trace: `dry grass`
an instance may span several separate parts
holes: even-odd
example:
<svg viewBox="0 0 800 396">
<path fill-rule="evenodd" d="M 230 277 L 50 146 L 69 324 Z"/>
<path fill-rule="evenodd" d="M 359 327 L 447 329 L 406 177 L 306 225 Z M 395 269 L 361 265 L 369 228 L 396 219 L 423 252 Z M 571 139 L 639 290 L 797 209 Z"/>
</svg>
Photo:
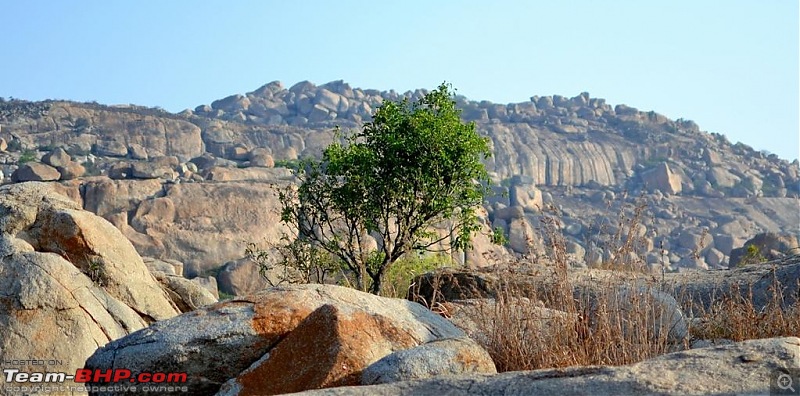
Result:
<svg viewBox="0 0 800 396">
<path fill-rule="evenodd" d="M 743 340 L 787 336 L 800 337 L 800 302 L 796 301 L 787 307 L 782 291 L 783 287 L 777 279 L 773 270 L 773 280 L 769 291 L 771 297 L 766 306 L 759 308 L 753 302 L 752 284 L 746 287 L 744 294 L 738 284 L 734 284 L 729 287 L 728 293 L 723 294 L 719 293 L 720 297 L 716 298 L 708 308 L 693 304 L 692 310 L 698 313 L 692 328 L 692 334 L 696 339 L 743 341 Z"/>
<path fill-rule="evenodd" d="M 537 298 L 521 299 L 514 296 L 519 293 L 511 287 L 505 288 L 495 299 L 495 304 L 482 306 L 476 318 L 476 328 L 472 335 L 489 351 L 499 371 L 509 371 L 592 365 L 619 365 L 632 363 L 686 347 L 686 343 L 669 335 L 673 330 L 668 311 L 663 308 L 650 284 L 633 289 L 622 289 L 609 284 L 605 290 L 595 287 L 588 288 L 574 287 L 568 279 L 556 285 L 546 286 L 549 291 Z"/>
<path fill-rule="evenodd" d="M 555 219 L 544 217 L 542 229 L 547 252 L 539 255 L 538 263 L 547 262 L 549 271 L 544 277 L 531 277 L 530 268 L 524 269 L 533 259 L 524 259 L 493 275 L 502 282 L 494 288 L 493 300 L 483 299 L 473 311 L 460 313 L 470 317 L 471 325 L 466 331 L 487 349 L 500 372 L 591 365 L 622 365 L 634 363 L 670 352 L 689 348 L 691 341 L 697 339 L 727 339 L 738 341 L 746 339 L 792 335 L 800 337 L 800 304 L 785 307 L 780 285 L 775 279 L 773 300 L 765 309 L 757 310 L 748 296 L 743 296 L 735 290 L 718 299 L 707 309 L 694 309 L 695 318 L 677 317 L 680 313 L 680 306 L 662 277 L 643 273 L 647 270 L 637 263 L 616 260 L 607 267 L 630 272 L 642 271 L 633 283 L 611 279 L 579 280 L 568 273 L 569 263 L 564 240 Z M 614 248 L 619 257 L 630 257 L 636 245 L 634 234 L 629 232 L 615 234 L 612 239 L 619 243 Z M 450 316 L 459 304 L 444 302 L 444 294 L 434 290 L 427 305 L 444 316 Z M 638 207 L 629 226 L 619 229 L 633 229 L 643 210 Z M 538 281 L 518 281 L 525 276 Z M 437 285 L 444 290 L 449 285 Z"/>
</svg>

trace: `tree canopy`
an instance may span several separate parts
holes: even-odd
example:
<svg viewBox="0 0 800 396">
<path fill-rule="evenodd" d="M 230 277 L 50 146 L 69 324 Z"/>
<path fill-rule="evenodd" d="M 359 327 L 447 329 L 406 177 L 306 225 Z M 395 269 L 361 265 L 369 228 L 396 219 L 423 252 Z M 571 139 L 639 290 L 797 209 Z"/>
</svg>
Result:
<svg viewBox="0 0 800 396">
<path fill-rule="evenodd" d="M 486 191 L 487 173 L 481 159 L 490 156 L 488 140 L 476 132 L 474 123 L 462 123 L 450 85 L 444 83 L 418 100 L 385 101 L 374 113 L 372 121 L 364 124 L 361 130 L 339 138 L 324 150 L 322 160 L 307 160 L 298 170 L 299 188 L 282 194 L 282 220 L 297 229 L 299 239 L 319 247 L 339 259 L 344 267 L 352 272 L 357 288 L 375 293 L 380 293 L 382 278 L 387 269 L 407 252 L 430 251 L 443 242 L 448 242 L 454 250 L 470 247 L 471 234 L 479 228 L 475 207 L 481 204 Z M 433 231 L 434 226 L 447 226 L 452 231 L 443 236 Z"/>
</svg>

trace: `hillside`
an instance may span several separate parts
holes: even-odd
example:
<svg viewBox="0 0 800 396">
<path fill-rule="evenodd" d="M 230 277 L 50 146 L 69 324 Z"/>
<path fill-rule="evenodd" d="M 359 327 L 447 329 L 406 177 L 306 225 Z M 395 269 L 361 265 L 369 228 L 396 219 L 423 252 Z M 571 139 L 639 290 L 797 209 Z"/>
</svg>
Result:
<svg viewBox="0 0 800 396">
<path fill-rule="evenodd" d="M 333 140 L 333 127 L 358 128 L 383 101 L 419 97 L 425 90 L 402 93 L 353 88 L 340 80 L 318 86 L 306 81 L 287 88 L 275 81 L 246 94 L 233 95 L 177 114 L 131 105 L 117 106 L 59 101 L 31 102 L 17 100 L 0 102 L 0 159 L 5 182 L 32 180 L 60 181 L 65 191 L 86 208 L 109 219 L 120 228 L 142 254 L 185 262 L 189 277 L 216 269 L 228 262 L 242 257 L 244 242 L 260 238 L 275 238 L 278 229 L 272 216 L 258 214 L 277 205 L 268 183 L 291 181 L 291 173 L 281 167 L 299 158 L 316 155 Z M 499 193 L 486 202 L 486 227 L 502 227 L 510 239 L 509 248 L 518 253 L 528 252 L 530 239 L 535 239 L 544 207 L 554 206 L 572 253 L 580 263 L 613 254 L 606 245 L 618 229 L 617 215 L 624 207 L 630 216 L 636 203 L 644 205 L 641 224 L 635 232 L 641 252 L 633 259 L 668 268 L 726 268 L 731 250 L 761 231 L 799 234 L 800 217 L 797 196 L 800 191 L 800 164 L 759 152 L 746 145 L 730 143 L 723 135 L 705 133 L 691 120 L 671 120 L 655 112 L 646 112 L 621 104 L 613 106 L 584 92 L 574 97 L 532 96 L 529 101 L 507 105 L 457 98 L 465 120 L 474 121 L 479 131 L 491 139 L 494 155 L 486 161 Z M 469 262 L 483 264 L 482 254 L 493 249 L 476 245 L 478 252 Z M 32 161 L 20 166 L 20 158 Z"/>
</svg>

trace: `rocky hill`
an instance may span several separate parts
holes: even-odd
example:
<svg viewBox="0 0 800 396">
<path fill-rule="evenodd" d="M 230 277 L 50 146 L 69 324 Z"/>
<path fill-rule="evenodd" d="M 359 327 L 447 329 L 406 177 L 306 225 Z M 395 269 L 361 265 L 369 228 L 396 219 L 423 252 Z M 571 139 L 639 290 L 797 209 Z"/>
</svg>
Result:
<svg viewBox="0 0 800 396">
<path fill-rule="evenodd" d="M 286 167 L 299 158 L 315 156 L 333 139 L 333 127 L 358 128 L 383 101 L 421 97 L 425 90 L 402 93 L 353 88 L 340 80 L 318 86 L 306 81 L 287 88 L 275 81 L 246 94 L 233 95 L 177 114 L 133 105 L 114 106 L 59 101 L 29 102 L 17 100 L 0 102 L 0 160 L 5 182 L 35 180 L 59 182 L 63 190 L 87 209 L 107 218 L 127 236 L 142 254 L 185 262 L 187 276 L 217 269 L 242 257 L 245 243 L 259 238 L 276 239 L 280 230 L 273 213 L 277 205 L 271 182 L 289 183 L 293 179 Z M 511 252 L 528 253 L 544 214 L 555 213 L 577 265 L 602 261 L 615 255 L 609 239 L 621 230 L 637 239 L 638 253 L 632 259 L 669 270 L 725 268 L 732 250 L 760 231 L 798 235 L 800 219 L 797 197 L 800 192 L 800 164 L 759 152 L 742 143 L 732 144 L 722 135 L 705 133 L 692 120 L 671 120 L 653 111 L 645 112 L 622 104 L 613 106 L 584 92 L 574 97 L 534 96 L 522 103 L 500 104 L 457 97 L 464 119 L 475 122 L 478 130 L 491 139 L 494 154 L 486 163 L 496 184 L 497 195 L 486 202 L 485 227 L 500 227 L 508 235 Z M 632 232 L 617 224 L 620 211 L 631 217 L 639 203 L 641 220 Z M 482 255 L 493 249 L 479 244 L 471 262 L 483 263 Z"/>
</svg>

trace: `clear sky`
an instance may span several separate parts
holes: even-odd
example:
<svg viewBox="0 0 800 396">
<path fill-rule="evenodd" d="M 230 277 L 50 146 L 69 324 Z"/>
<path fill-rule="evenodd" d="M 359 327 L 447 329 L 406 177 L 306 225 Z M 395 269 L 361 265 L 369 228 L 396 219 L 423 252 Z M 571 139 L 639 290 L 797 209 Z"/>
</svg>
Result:
<svg viewBox="0 0 800 396">
<path fill-rule="evenodd" d="M 739 141 L 791 160 L 800 152 L 798 0 L 706 0 L 434 1 L 268 1 L 154 0 L 108 1 L 0 0 L 0 96 L 32 100 L 51 98 L 158 106 L 175 112 L 236 93 L 249 92 L 270 81 L 281 80 L 287 87 L 304 79 L 319 84 L 341 78 L 355 87 L 404 91 L 417 88 L 432 88 L 447 79 L 467 98 L 503 103 L 527 101 L 530 96 L 558 94 L 571 97 L 587 90 L 594 97 L 697 122 L 702 130 L 726 134 L 733 143 Z"/>
</svg>

